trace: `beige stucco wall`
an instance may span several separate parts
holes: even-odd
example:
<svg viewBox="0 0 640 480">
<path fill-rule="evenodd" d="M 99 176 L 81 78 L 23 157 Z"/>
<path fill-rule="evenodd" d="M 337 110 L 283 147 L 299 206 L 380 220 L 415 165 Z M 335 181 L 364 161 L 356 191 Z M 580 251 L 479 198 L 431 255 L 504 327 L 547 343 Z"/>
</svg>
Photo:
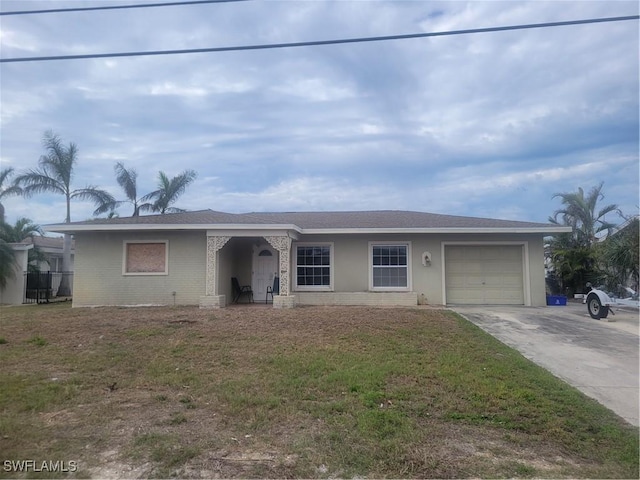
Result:
<svg viewBox="0 0 640 480">
<path fill-rule="evenodd" d="M 180 304 L 199 304 L 199 296 L 205 295 L 206 247 L 206 232 L 146 232 L 144 233 L 76 233 L 76 255 L 73 300 L 73 306 L 158 304 L 165 305 Z M 122 275 L 124 242 L 133 240 L 168 241 L 168 275 Z M 175 298 L 171 292 L 176 292 Z"/>
<path fill-rule="evenodd" d="M 480 235 L 430 234 L 390 234 L 386 235 L 364 235 L 334 236 L 326 235 L 302 236 L 298 242 L 333 243 L 334 266 L 334 297 L 321 293 L 306 293 L 293 291 L 301 304 L 307 303 L 324 304 L 332 297 L 334 302 L 349 304 L 360 301 L 374 305 L 388 300 L 390 304 L 406 304 L 410 298 L 421 299 L 423 295 L 428 304 L 442 304 L 444 300 L 443 291 L 443 242 L 462 242 L 480 244 L 497 244 L 503 242 L 526 242 L 529 264 L 526 271 L 525 287 L 529 287 L 530 295 L 524 294 L 533 306 L 545 305 L 544 256 L 542 234 L 515 235 L 495 234 Z M 205 295 L 206 259 L 206 232 L 155 232 L 134 234 L 112 233 L 82 233 L 76 235 L 76 256 L 73 306 L 104 305 L 174 304 L 172 292 L 176 291 L 175 304 L 198 304 L 201 296 Z M 335 295 L 345 293 L 369 293 L 369 245 L 370 241 L 411 242 L 411 295 Z M 154 276 L 122 276 L 123 248 L 124 240 L 167 240 L 169 245 L 169 274 Z M 252 245 L 261 238 L 232 238 L 218 253 L 218 294 L 226 296 L 228 305 L 232 299 L 230 278 L 235 275 L 242 285 L 251 285 Z M 422 266 L 422 254 L 425 250 L 431 252 L 432 260 L 430 266 Z M 295 250 L 292 250 L 292 284 L 295 278 L 294 265 Z"/>
<path fill-rule="evenodd" d="M 330 306 L 334 305 L 351 306 L 414 306 L 418 304 L 418 299 L 416 294 L 412 292 L 402 293 L 396 292 L 297 292 L 294 294 L 296 299 L 295 304 L 300 305 L 311 305 Z"/>
<path fill-rule="evenodd" d="M 443 243 L 452 242 L 466 242 L 476 244 L 498 244 L 504 242 L 523 242 L 527 244 L 529 267 L 524 269 L 528 272 L 528 279 L 524 284 L 530 286 L 531 306 L 546 305 L 544 270 L 543 238 L 541 234 L 518 235 L 492 234 L 475 235 L 445 234 L 416 234 L 411 235 L 391 234 L 387 235 L 353 235 L 341 237 L 318 235 L 301 237 L 299 242 L 332 242 L 334 247 L 334 292 L 369 292 L 369 242 L 375 241 L 396 242 L 411 242 L 411 272 L 412 276 L 411 289 L 417 296 L 423 295 L 429 304 L 442 304 L 444 300 L 443 289 Z M 316 302 L 321 293 L 310 295 L 297 291 L 293 290 L 303 302 L 306 297 Z M 431 253 L 431 265 L 426 267 L 422 263 L 422 253 L 427 251 Z"/>
<path fill-rule="evenodd" d="M 28 251 L 25 249 L 14 249 L 15 260 L 12 271 L 12 276 L 7 279 L 6 287 L 4 289 L 0 288 L 0 304 L 8 304 L 19 305 L 23 303 L 25 291 L 25 285 L 26 281 L 25 274 L 27 270 L 28 260 Z"/>
</svg>

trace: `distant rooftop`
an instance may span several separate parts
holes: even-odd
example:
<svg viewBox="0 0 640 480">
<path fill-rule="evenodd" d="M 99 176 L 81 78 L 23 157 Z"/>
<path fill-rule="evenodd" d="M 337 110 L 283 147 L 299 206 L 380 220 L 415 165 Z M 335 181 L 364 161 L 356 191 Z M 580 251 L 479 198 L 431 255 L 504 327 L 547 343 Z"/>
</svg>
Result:
<svg viewBox="0 0 640 480">
<path fill-rule="evenodd" d="M 62 251 L 64 241 L 63 237 L 49 237 L 43 236 L 35 235 L 32 237 L 28 237 L 23 240 L 23 243 L 27 244 L 31 244 L 41 249 L 46 250 L 58 250 Z M 74 247 L 74 241 L 72 241 L 72 250 Z"/>
</svg>

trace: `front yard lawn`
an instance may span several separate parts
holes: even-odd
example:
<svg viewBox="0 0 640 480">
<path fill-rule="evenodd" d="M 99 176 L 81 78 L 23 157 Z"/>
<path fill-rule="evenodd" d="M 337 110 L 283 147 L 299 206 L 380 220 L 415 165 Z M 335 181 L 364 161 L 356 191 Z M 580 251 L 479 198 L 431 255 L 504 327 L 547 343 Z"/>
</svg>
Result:
<svg viewBox="0 0 640 480">
<path fill-rule="evenodd" d="M 562 478 L 638 478 L 638 429 L 448 310 L 384 309 L 349 307 L 314 307 L 279 310 L 258 307 L 200 310 L 195 307 L 70 309 L 69 305 L 0 307 L 0 477 L 76 477 L 315 478 L 441 478 L 445 477 Z"/>
</svg>

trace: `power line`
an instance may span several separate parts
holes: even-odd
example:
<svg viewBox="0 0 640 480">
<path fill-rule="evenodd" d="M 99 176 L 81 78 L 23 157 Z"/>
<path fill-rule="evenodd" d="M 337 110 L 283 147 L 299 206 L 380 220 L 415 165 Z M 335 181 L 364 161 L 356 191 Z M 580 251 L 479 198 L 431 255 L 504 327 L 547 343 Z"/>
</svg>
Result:
<svg viewBox="0 0 640 480">
<path fill-rule="evenodd" d="M 495 32 L 528 29 L 557 27 L 586 24 L 638 20 L 640 15 L 602 18 L 533 24 L 483 28 L 438 32 L 355 38 L 271 44 L 264 44 L 240 46 L 154 51 L 148 51 L 113 53 L 54 56 L 5 58 L 0 59 L 0 63 L 32 62 L 45 61 L 89 59 L 146 56 L 175 55 L 184 54 L 208 53 L 289 48 L 355 43 L 398 40 L 430 37 L 449 36 L 467 34 Z"/>
<path fill-rule="evenodd" d="M 247 1 L 250 0 L 194 0 L 192 1 L 180 1 L 161 3 L 155 3 L 128 5 L 97 6 L 93 7 L 79 7 L 52 9 L 14 11 L 0 12 L 0 16 L 37 14 L 58 13 L 78 12 L 87 11 L 110 10 L 124 9 L 145 8 L 173 6 L 194 5 L 201 4 L 224 3 Z"/>
</svg>

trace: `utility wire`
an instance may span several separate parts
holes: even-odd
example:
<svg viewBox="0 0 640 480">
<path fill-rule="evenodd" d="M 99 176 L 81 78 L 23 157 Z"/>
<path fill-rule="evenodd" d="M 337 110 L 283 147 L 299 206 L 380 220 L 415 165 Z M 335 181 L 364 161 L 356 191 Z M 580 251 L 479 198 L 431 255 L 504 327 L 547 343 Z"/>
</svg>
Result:
<svg viewBox="0 0 640 480">
<path fill-rule="evenodd" d="M 383 36 L 301 42 L 224 47 L 174 50 L 112 53 L 54 56 L 5 58 L 0 59 L 0 63 L 30 62 L 64 60 L 70 60 L 125 57 L 172 55 L 202 53 L 276 49 L 355 43 L 359 43 L 433 37 L 515 30 L 556 27 L 564 26 L 634 20 L 638 20 L 640 15 L 603 18 L 567 21 L 483 28 L 450 31 Z"/>
<path fill-rule="evenodd" d="M 0 16 L 37 14 L 77 12 L 88 11 L 109 10 L 126 9 L 143 8 L 190 5 L 220 3 L 228 3 L 233 2 L 250 1 L 248 0 L 194 0 L 192 1 L 178 1 L 162 3 L 151 3 L 145 4 L 123 5 L 102 6 L 88 7 L 79 7 L 52 9 L 34 10 L 12 11 L 0 12 Z"/>
</svg>

